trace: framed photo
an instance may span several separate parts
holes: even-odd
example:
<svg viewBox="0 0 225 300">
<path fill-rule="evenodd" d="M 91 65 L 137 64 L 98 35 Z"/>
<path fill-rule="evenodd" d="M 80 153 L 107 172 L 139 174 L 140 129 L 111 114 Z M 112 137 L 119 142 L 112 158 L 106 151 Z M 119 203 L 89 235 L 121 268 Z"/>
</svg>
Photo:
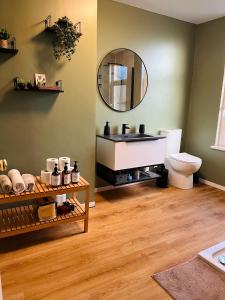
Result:
<svg viewBox="0 0 225 300">
<path fill-rule="evenodd" d="M 41 74 L 35 73 L 34 78 L 35 76 L 34 80 L 35 78 L 35 85 L 45 86 L 46 82 L 46 76 L 45 74 Z"/>
</svg>

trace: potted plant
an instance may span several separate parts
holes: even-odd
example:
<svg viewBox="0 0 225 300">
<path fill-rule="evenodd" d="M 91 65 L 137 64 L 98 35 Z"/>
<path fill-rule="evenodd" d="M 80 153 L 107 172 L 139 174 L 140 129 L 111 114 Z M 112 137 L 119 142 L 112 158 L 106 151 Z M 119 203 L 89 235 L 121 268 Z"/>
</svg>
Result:
<svg viewBox="0 0 225 300">
<path fill-rule="evenodd" d="M 0 34 L 0 47 L 3 48 L 8 48 L 8 39 L 10 38 L 10 34 L 8 33 L 6 29 L 1 29 Z"/>
<path fill-rule="evenodd" d="M 53 26 L 55 34 L 55 37 L 53 41 L 53 52 L 56 59 L 58 60 L 62 57 L 66 57 L 70 62 L 71 59 L 71 55 L 75 53 L 75 48 L 79 39 L 82 34 L 82 33 L 78 32 L 76 25 L 75 25 L 68 19 L 69 18 L 65 16 L 63 17 L 58 19 L 58 21 Z"/>
</svg>

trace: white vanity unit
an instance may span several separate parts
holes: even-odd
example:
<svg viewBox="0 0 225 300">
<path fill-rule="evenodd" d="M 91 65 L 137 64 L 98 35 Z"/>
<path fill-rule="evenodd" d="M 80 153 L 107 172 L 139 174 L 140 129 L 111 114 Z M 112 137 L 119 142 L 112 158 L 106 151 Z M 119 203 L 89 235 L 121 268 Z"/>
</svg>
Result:
<svg viewBox="0 0 225 300">
<path fill-rule="evenodd" d="M 97 135 L 97 162 L 106 167 L 114 171 L 141 167 L 161 164 L 165 164 L 164 163 L 166 152 L 166 138 L 162 136 L 154 136 L 146 135 L 142 137 L 139 135 L 133 135 L 133 137 L 130 135 L 118 135 L 112 136 Z"/>
</svg>

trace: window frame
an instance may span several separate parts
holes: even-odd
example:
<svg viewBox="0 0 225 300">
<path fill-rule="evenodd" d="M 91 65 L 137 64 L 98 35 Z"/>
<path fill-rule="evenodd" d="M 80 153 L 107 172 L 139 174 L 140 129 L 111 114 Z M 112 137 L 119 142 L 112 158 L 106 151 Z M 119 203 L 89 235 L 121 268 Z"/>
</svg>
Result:
<svg viewBox="0 0 225 300">
<path fill-rule="evenodd" d="M 224 72 L 222 86 L 221 98 L 220 101 L 219 110 L 217 122 L 217 128 L 216 133 L 215 144 L 211 146 L 211 149 L 213 149 L 221 151 L 225 151 L 225 69 L 224 67 Z M 221 141 L 221 137 L 222 133 L 224 136 L 224 142 L 222 145 Z M 223 131 L 221 130 L 224 129 Z"/>
</svg>

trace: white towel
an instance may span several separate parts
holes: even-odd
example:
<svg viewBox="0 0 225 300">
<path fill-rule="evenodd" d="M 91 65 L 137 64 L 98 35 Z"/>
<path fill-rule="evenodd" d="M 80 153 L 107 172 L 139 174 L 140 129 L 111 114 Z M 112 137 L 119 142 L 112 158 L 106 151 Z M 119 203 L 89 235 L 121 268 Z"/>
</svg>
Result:
<svg viewBox="0 0 225 300">
<path fill-rule="evenodd" d="M 34 190 L 35 184 L 33 175 L 29 174 L 23 174 L 22 177 L 24 181 L 25 185 L 26 191 L 32 192 Z"/>
<path fill-rule="evenodd" d="M 16 194 L 22 193 L 25 189 L 25 184 L 21 175 L 19 171 L 15 169 L 11 169 L 8 173 L 8 175 L 12 182 L 13 190 Z"/>
<path fill-rule="evenodd" d="M 7 175 L 0 175 L 0 192 L 5 193 L 10 193 L 12 190 L 12 183 L 10 179 Z"/>
</svg>

